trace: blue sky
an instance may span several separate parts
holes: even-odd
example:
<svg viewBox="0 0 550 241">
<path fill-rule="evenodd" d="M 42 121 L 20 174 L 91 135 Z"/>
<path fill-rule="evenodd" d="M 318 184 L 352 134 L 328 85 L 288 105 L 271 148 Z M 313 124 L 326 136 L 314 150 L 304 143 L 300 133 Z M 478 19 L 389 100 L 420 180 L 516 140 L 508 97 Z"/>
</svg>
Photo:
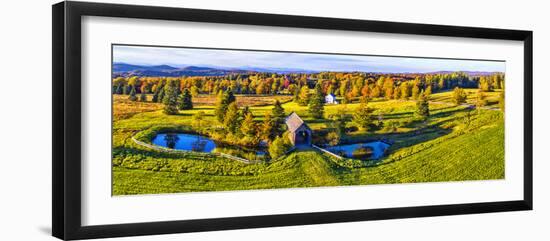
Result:
<svg viewBox="0 0 550 241">
<path fill-rule="evenodd" d="M 391 72 L 395 73 L 416 72 L 451 71 L 505 71 L 505 62 L 496 61 L 459 60 L 445 59 L 368 56 L 342 55 L 293 53 L 254 51 L 222 50 L 182 48 L 127 46 L 114 45 L 113 50 L 113 62 L 140 65 L 160 65 L 164 64 L 176 67 L 193 66 L 236 68 L 294 69 L 317 71 L 351 71 L 374 72 Z"/>
</svg>

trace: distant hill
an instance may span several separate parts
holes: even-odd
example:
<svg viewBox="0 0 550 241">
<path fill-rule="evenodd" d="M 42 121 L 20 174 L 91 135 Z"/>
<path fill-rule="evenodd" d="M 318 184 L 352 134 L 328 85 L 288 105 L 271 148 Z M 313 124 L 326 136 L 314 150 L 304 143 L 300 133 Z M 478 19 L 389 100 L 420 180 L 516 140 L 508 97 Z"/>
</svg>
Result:
<svg viewBox="0 0 550 241">
<path fill-rule="evenodd" d="M 478 71 L 438 71 L 434 72 L 430 72 L 425 74 L 451 74 L 457 72 L 462 72 L 470 76 L 488 76 L 496 73 L 496 72 Z"/>
<path fill-rule="evenodd" d="M 250 72 L 245 70 L 231 69 L 224 69 L 205 67 L 193 66 L 189 66 L 181 68 L 178 68 L 167 65 L 148 66 L 125 64 L 127 63 L 113 63 L 113 76 L 162 76 L 166 77 L 189 76 L 221 76 L 233 73 L 243 73 Z"/>
<path fill-rule="evenodd" d="M 167 65 L 147 66 L 134 65 L 123 63 L 114 63 L 113 66 L 113 72 L 121 72 L 142 71 L 169 71 L 176 70 L 177 68 Z"/>
<path fill-rule="evenodd" d="M 156 65 L 152 66 L 140 65 L 135 65 L 123 63 L 113 63 L 113 77 L 124 76 L 122 77 L 133 76 L 156 76 L 167 77 L 190 76 L 223 76 L 228 74 L 261 73 L 276 73 L 280 74 L 303 73 L 319 73 L 317 71 L 289 68 L 275 68 L 243 67 L 237 69 L 233 68 L 221 67 L 188 66 L 180 68 L 167 65 Z M 448 74 L 456 72 L 463 72 L 473 77 L 482 76 L 486 76 L 494 74 L 496 72 L 476 71 L 435 71 L 423 74 Z M 414 73 L 406 73 L 409 74 L 416 74 Z"/>
</svg>

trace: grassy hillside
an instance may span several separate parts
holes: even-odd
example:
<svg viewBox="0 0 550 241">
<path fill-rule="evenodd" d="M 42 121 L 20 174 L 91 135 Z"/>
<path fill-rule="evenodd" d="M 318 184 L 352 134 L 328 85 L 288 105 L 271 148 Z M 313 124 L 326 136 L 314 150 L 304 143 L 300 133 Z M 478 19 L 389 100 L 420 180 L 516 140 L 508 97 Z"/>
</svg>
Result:
<svg viewBox="0 0 550 241">
<path fill-rule="evenodd" d="M 394 129 L 382 128 L 366 131 L 358 129 L 348 132 L 344 141 L 352 142 L 356 140 L 387 138 L 395 141 L 390 150 L 390 154 L 378 162 L 365 162 L 364 167 L 349 168 L 341 167 L 337 160 L 313 150 L 302 150 L 294 152 L 279 160 L 265 163 L 247 164 L 203 153 L 173 154 L 153 151 L 134 143 L 131 137 L 147 129 L 159 126 L 173 126 L 184 128 L 191 126 L 191 115 L 203 110 L 210 125 L 216 125 L 213 108 L 207 100 L 212 97 L 205 96 L 197 99 L 193 110 L 182 111 L 177 115 L 166 115 L 161 112 L 161 104 L 128 102 L 124 96 L 114 96 L 115 117 L 113 128 L 113 195 L 147 193 L 161 193 L 303 187 L 373 184 L 499 179 L 504 178 L 504 125 L 503 114 L 497 110 L 470 111 L 466 106 L 455 106 L 450 104 L 451 92 L 433 94 L 430 106 L 430 117 L 427 122 L 418 123 L 412 118 L 415 108 L 415 102 L 402 100 L 373 100 L 369 104 L 383 126 L 395 126 Z M 237 95 L 237 102 L 240 106 L 261 103 L 250 108 L 257 121 L 261 121 L 265 113 L 271 110 L 272 96 L 243 97 Z M 325 128 L 328 120 L 315 120 L 309 117 L 306 107 L 286 101 L 283 106 L 287 114 L 293 111 L 299 114 L 315 132 Z M 353 103 L 345 105 L 325 105 L 325 116 L 342 109 L 352 112 L 359 104 Z M 488 98 L 498 99 L 498 92 L 492 92 Z M 469 102 L 476 93 L 468 89 Z M 496 105 L 495 101 L 490 101 L 489 105 Z M 279 97 L 283 101 L 289 100 Z"/>
</svg>

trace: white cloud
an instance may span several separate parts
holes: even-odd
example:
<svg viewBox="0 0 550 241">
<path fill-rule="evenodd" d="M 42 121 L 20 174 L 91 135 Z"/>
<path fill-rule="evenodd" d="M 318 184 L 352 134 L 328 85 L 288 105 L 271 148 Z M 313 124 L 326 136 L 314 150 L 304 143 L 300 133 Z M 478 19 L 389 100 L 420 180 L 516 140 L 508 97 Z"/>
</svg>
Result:
<svg viewBox="0 0 550 241">
<path fill-rule="evenodd" d="M 285 68 L 324 71 L 355 71 L 378 72 L 420 72 L 443 71 L 499 71 L 504 72 L 506 63 L 499 61 L 463 60 L 449 59 L 418 58 L 404 57 L 363 56 L 351 55 L 323 54 L 277 52 L 234 50 L 200 49 L 196 48 L 154 47 L 114 45 L 113 50 L 113 61 L 141 65 L 158 65 L 165 64 L 179 67 L 192 65 L 197 66 L 211 66 L 231 68 L 247 67 L 266 68 Z"/>
</svg>

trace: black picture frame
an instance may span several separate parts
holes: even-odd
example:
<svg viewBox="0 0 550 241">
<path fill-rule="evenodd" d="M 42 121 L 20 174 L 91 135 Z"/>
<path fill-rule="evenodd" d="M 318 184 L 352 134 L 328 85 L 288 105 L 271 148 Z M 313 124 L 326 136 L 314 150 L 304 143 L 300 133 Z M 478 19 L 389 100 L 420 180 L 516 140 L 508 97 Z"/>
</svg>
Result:
<svg viewBox="0 0 550 241">
<path fill-rule="evenodd" d="M 533 100 L 532 95 L 533 57 L 532 31 L 497 29 L 374 21 L 238 12 L 112 4 L 81 2 L 61 2 L 52 6 L 53 39 L 52 43 L 53 115 L 53 158 L 52 232 L 55 237 L 66 240 L 191 232 L 314 224 L 389 219 L 511 211 L 532 210 L 533 206 L 532 171 L 532 134 Z M 90 226 L 82 226 L 81 221 L 81 128 L 81 20 L 81 16 L 95 16 L 183 21 L 269 26 L 358 31 L 435 36 L 444 36 L 523 41 L 524 45 L 524 160 L 524 190 L 523 199 L 496 202 L 472 203 L 394 208 L 289 214 L 156 222 L 140 222 L 125 224 Z"/>
</svg>

